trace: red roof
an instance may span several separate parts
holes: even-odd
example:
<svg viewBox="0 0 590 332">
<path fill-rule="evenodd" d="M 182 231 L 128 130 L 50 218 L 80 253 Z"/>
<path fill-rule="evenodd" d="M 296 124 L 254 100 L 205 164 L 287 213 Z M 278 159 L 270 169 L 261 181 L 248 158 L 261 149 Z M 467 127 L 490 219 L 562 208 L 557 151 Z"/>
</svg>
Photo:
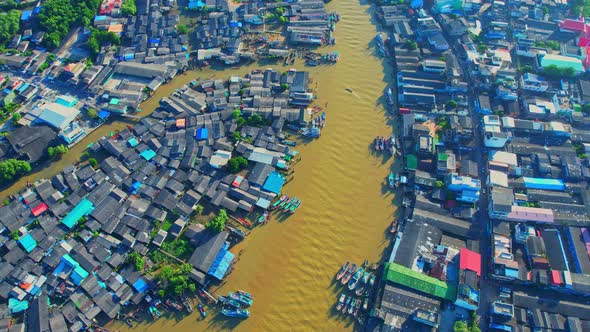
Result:
<svg viewBox="0 0 590 332">
<path fill-rule="evenodd" d="M 46 203 L 42 203 L 40 204 L 31 210 L 33 215 L 36 217 L 40 215 L 46 211 L 47 211 L 48 207 Z"/>
<path fill-rule="evenodd" d="M 459 264 L 460 269 L 474 271 L 479 276 L 481 276 L 481 255 L 478 253 L 469 250 L 463 247 L 460 251 L 460 260 Z"/>
<path fill-rule="evenodd" d="M 578 45 L 579 47 L 583 47 L 590 46 L 590 38 L 582 37 L 581 36 L 578 40 Z"/>
<path fill-rule="evenodd" d="M 557 270 L 552 270 L 551 272 L 552 276 L 552 280 L 553 284 L 560 285 L 563 283 L 562 280 L 561 276 L 561 272 Z"/>
<path fill-rule="evenodd" d="M 559 24 L 559 25 L 561 29 L 570 30 L 568 31 L 584 32 L 586 28 L 585 27 L 585 22 L 583 21 L 577 20 L 567 19 L 563 21 Z"/>
</svg>

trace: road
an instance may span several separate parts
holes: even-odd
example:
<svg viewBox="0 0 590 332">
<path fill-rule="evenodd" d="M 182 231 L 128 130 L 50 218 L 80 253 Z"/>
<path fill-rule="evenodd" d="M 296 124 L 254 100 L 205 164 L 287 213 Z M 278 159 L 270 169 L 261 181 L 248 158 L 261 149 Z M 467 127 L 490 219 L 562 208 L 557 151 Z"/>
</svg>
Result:
<svg viewBox="0 0 590 332">
<path fill-rule="evenodd" d="M 472 153 L 472 157 L 478 166 L 478 175 L 481 185 L 480 198 L 478 204 L 478 211 L 472 222 L 477 224 L 475 228 L 479 230 L 478 238 L 479 242 L 479 250 L 482 260 L 481 262 L 482 270 L 480 282 L 480 295 L 478 313 L 480 318 L 479 326 L 482 331 L 487 330 L 488 324 L 488 315 L 490 311 L 490 305 L 497 297 L 498 291 L 498 287 L 491 282 L 492 266 L 491 261 L 492 249 L 491 242 L 492 226 L 488 212 L 488 194 L 486 186 L 488 173 L 488 166 L 487 150 L 482 140 L 483 134 L 481 125 L 482 123 L 482 115 L 475 110 L 474 103 L 479 94 L 475 81 L 469 71 L 469 64 L 459 56 L 464 52 L 459 42 L 460 38 L 452 37 L 448 35 L 447 31 L 443 28 L 443 34 L 451 47 L 454 54 L 461 65 L 461 70 L 468 85 L 468 108 L 472 123 L 475 149 Z M 442 28 L 444 27 L 439 17 L 434 16 Z"/>
</svg>

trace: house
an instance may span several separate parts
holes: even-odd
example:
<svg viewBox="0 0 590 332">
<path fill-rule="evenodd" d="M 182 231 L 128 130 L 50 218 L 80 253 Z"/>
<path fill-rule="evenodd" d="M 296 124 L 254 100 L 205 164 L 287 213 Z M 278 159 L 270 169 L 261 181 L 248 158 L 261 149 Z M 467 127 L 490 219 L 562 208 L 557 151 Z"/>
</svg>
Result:
<svg viewBox="0 0 590 332">
<path fill-rule="evenodd" d="M 543 76 L 538 75 L 531 73 L 524 73 L 520 79 L 520 85 L 522 89 L 530 91 L 539 92 L 545 92 L 549 88 L 549 84 Z"/>
<path fill-rule="evenodd" d="M 226 241 L 229 234 L 224 231 L 219 233 L 212 235 L 202 244 L 196 248 L 188 262 L 196 269 L 216 279 L 220 280 L 225 276 L 234 257 L 232 253 L 228 251 L 229 246 Z"/>
<path fill-rule="evenodd" d="M 457 290 L 457 298 L 454 305 L 470 310 L 477 310 L 479 305 L 479 280 L 481 276 L 481 254 L 469 250 L 465 248 L 461 248 L 459 256 L 459 278 Z"/>
<path fill-rule="evenodd" d="M 6 137 L 12 148 L 19 157 L 19 159 L 22 159 L 30 163 L 35 163 L 41 159 L 45 155 L 48 146 L 52 145 L 52 143 L 57 137 L 56 133 L 49 126 L 37 126 L 33 127 L 23 126 L 14 130 Z"/>
<path fill-rule="evenodd" d="M 41 108 L 42 110 L 36 122 L 45 123 L 52 127 L 59 130 L 64 130 L 79 116 L 80 112 L 79 110 L 69 107 L 64 106 L 58 103 L 45 103 Z"/>
</svg>

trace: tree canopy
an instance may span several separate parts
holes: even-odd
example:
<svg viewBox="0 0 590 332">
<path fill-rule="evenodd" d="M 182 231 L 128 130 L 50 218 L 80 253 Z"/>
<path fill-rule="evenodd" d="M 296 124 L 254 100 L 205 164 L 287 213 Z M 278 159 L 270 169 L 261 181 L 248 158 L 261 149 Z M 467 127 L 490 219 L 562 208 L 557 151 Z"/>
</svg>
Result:
<svg viewBox="0 0 590 332">
<path fill-rule="evenodd" d="M 92 59 L 96 59 L 96 56 L 100 53 L 100 48 L 103 44 L 110 43 L 114 45 L 120 45 L 120 38 L 113 32 L 97 30 L 98 29 L 92 29 L 91 35 L 88 39 L 86 46 L 90 53 Z"/>
<path fill-rule="evenodd" d="M 68 147 L 62 144 L 55 147 L 49 147 L 47 150 L 49 157 L 54 158 L 52 157 L 59 156 L 60 156 L 64 154 L 69 150 Z"/>
<path fill-rule="evenodd" d="M 122 4 L 121 9 L 122 14 L 127 15 L 135 15 L 137 11 L 135 0 L 123 0 Z"/>
<path fill-rule="evenodd" d="M 248 160 L 243 157 L 239 156 L 234 158 L 229 159 L 228 164 L 228 171 L 232 173 L 237 173 L 244 169 L 248 166 Z"/>
<path fill-rule="evenodd" d="M 575 71 L 573 68 L 569 67 L 559 67 L 555 65 L 551 65 L 544 67 L 544 72 L 547 76 L 559 78 L 573 78 L 575 75 Z"/>
<path fill-rule="evenodd" d="M 6 13 L 0 14 L 0 44 L 4 45 L 11 40 L 14 35 L 19 31 L 20 25 L 20 20 L 21 12 L 18 10 L 11 10 Z"/>
<path fill-rule="evenodd" d="M 229 217 L 224 209 L 221 209 L 216 217 L 208 222 L 205 225 L 208 230 L 218 233 L 224 230 L 226 222 L 229 220 Z"/>
<path fill-rule="evenodd" d="M 14 159 L 7 159 L 7 160 L 0 162 L 0 182 L 5 183 L 15 179 L 15 177 L 20 176 L 31 171 L 31 167 L 29 163 L 25 161 Z"/>
<path fill-rule="evenodd" d="M 50 49 L 59 46 L 61 40 L 65 38 L 71 29 L 76 26 L 89 26 L 100 5 L 101 0 L 46 0 L 39 14 L 39 21 L 40 25 L 47 33 L 44 38 L 43 44 Z"/>
</svg>

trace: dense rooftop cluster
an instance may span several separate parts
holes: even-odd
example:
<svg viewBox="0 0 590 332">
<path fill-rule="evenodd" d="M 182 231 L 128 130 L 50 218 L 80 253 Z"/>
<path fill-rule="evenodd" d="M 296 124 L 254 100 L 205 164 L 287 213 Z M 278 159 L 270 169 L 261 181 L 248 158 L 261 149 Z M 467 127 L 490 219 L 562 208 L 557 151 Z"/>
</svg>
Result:
<svg viewBox="0 0 590 332">
<path fill-rule="evenodd" d="M 5 315 L 6 305 L 2 303 L 3 322 L 29 309 L 26 324 L 34 329 L 35 324 L 58 331 L 66 325 L 71 330 L 81 330 L 102 321 L 112 319 L 121 311 L 142 303 L 144 299 L 150 303 L 162 295 L 148 267 L 157 264 L 152 253 L 182 238 L 188 241 L 190 250 L 185 258 L 189 265 L 191 281 L 202 287 L 212 281 L 221 280 L 229 271 L 234 256 L 228 250 L 230 244 L 242 238 L 245 233 L 231 226 L 219 232 L 207 230 L 204 225 L 192 221 L 198 204 L 205 204 L 215 211 L 223 209 L 231 215 L 245 215 L 257 209 L 265 210 L 281 191 L 295 150 L 281 143 L 285 137 L 282 128 L 287 123 L 299 123 L 305 112 L 299 95 L 307 93 L 308 73 L 293 70 L 283 73 L 269 69 L 241 77 L 232 77 L 229 81 L 215 80 L 195 81 L 162 101 L 162 107 L 133 127 L 98 141 L 89 148 L 90 155 L 103 155 L 96 169 L 89 164 L 66 167 L 59 175 L 40 181 L 6 201 L 6 205 L 0 208 L 1 237 L 0 296 L 8 301 L 9 315 Z M 228 173 L 228 160 L 239 156 L 245 158 L 250 166 L 238 175 Z M 140 266 L 129 259 L 131 253 L 142 258 Z M 239 118 L 260 118 L 260 121 L 241 123 Z M 201 101 L 203 107 L 195 108 L 186 105 Z"/>
<path fill-rule="evenodd" d="M 588 84 L 586 80 L 588 24 L 577 18 L 564 1 L 525 2 L 519 1 L 484 3 L 476 1 L 438 0 L 427 10 L 421 0 L 403 4 L 386 0 L 375 12 L 390 36 L 385 43 L 392 51 L 397 73 L 397 104 L 394 111 L 399 120 L 404 160 L 403 210 L 385 274 L 386 283 L 376 312 L 383 325 L 395 330 L 405 328 L 450 328 L 453 321 L 466 321 L 487 330 L 518 331 L 530 329 L 581 331 L 588 328 L 587 306 L 582 298 L 589 294 L 590 271 L 589 236 L 588 183 L 590 170 L 587 158 Z M 480 322 L 474 322 L 463 310 L 476 312 Z M 454 303 L 455 310 L 443 304 Z M 490 284 L 491 278 L 501 285 Z"/>
</svg>

